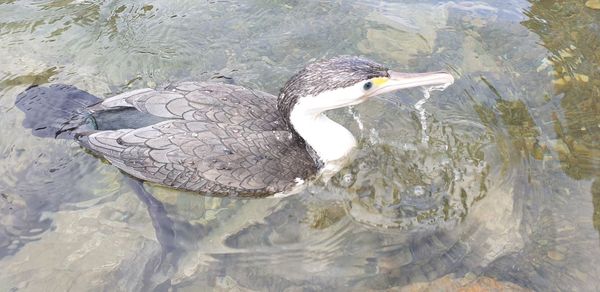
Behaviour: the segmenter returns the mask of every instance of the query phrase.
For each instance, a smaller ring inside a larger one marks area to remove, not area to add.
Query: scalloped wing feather
[[[83,146],[104,157],[119,169],[141,179],[180,189],[202,192],[220,196],[265,196],[286,191],[294,187],[298,178],[305,179],[316,174],[317,168],[307,151],[289,132],[277,113],[275,97],[264,93],[251,91],[242,87],[222,84],[187,82],[171,86],[164,91],[144,89],[122,94],[108,99],[92,110],[98,111],[120,107],[134,107],[140,111],[170,119],[153,125],[137,129],[123,129],[115,131],[101,131],[80,137],[79,141]]]

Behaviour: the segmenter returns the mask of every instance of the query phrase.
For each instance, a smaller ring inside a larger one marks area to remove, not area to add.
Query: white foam
[[[427,118],[427,114],[425,109],[423,106],[427,101],[430,97],[432,91],[442,91],[446,89],[451,83],[446,84],[433,86],[423,87],[422,86],[422,90],[424,97],[415,103],[414,107],[419,113],[419,119],[421,126],[421,142],[424,146],[428,144],[430,138],[428,134]]]

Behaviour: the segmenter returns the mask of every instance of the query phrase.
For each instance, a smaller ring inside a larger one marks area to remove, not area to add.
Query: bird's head
[[[308,65],[290,79],[281,90],[278,100],[278,109],[289,124],[289,117],[294,109],[301,109],[305,115],[318,115],[328,110],[359,104],[374,96],[401,89],[424,86],[448,85],[454,82],[453,76],[445,72],[413,73],[402,73],[393,71],[382,65],[364,58],[351,56],[341,56],[327,60],[319,61]]]

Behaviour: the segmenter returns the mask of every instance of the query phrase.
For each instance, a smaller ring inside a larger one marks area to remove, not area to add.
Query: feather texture
[[[213,83],[185,82],[170,86],[162,90],[142,89],[114,96],[91,108],[96,113],[117,108],[130,107],[167,120],[142,128],[92,132],[80,136],[79,141],[83,146],[102,156],[123,171],[141,179],[177,188],[220,196],[266,196],[287,191],[296,185],[297,179],[305,179],[317,173],[317,167],[302,142],[292,134],[276,109],[277,101],[275,96],[233,85]]]

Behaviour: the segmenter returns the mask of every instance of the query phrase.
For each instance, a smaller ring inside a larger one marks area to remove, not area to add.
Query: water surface
[[[331,1],[47,1],[0,0],[0,257],[2,290],[178,290],[352,290],[385,289],[449,279],[489,278],[536,290],[600,290],[600,10],[589,9],[580,1]],[[453,73],[457,82],[443,92],[435,91],[424,105],[427,127],[422,128],[420,112],[414,106],[424,95],[417,89],[375,99],[354,108],[334,111],[329,115],[350,129],[360,141],[355,160],[328,183],[316,183],[299,195],[281,199],[241,200],[208,197],[149,185],[141,186],[70,141],[35,138],[21,125],[24,115],[14,107],[15,96],[32,84],[69,83],[103,98],[131,89],[160,86],[179,80],[208,80],[238,84],[276,94],[283,83],[309,61],[343,54],[363,55],[396,69],[415,72],[445,69]]]

